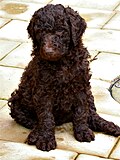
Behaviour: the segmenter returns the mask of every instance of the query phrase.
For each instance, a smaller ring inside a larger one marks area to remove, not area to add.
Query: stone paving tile
[[[87,46],[89,50],[94,50],[107,52],[111,52],[120,54],[120,47],[119,43],[120,37],[119,39],[120,35],[120,32],[118,31],[112,30],[108,30],[92,29],[87,29],[84,35],[84,42],[86,46],[86,48]]]
[[[28,135],[30,131],[27,129],[21,126],[14,121],[9,114],[10,112],[10,111],[7,105],[3,107],[0,111],[0,140],[11,141],[15,142],[19,142],[23,143],[25,142]]]
[[[105,135],[101,133],[95,133],[95,141],[88,143],[81,143],[75,140],[73,136],[72,126],[71,123],[61,126],[56,128],[56,136],[58,147],[59,148],[55,150],[50,152],[43,152],[36,149],[35,146],[29,146],[24,143],[28,134],[31,131],[17,124],[9,115],[9,110],[7,105],[5,105],[7,101],[1,99],[7,99],[13,91],[18,86],[19,80],[22,75],[23,69],[11,68],[0,66],[0,138],[0,139],[4,141],[0,141],[0,159],[5,160],[12,159],[10,160],[45,159],[55,159],[59,160],[64,159],[64,160],[75,159],[78,153],[83,153],[78,156],[77,160],[95,159],[99,159],[103,160],[108,157],[114,146],[115,148],[110,157],[111,158],[120,159],[120,138],[116,148],[115,145],[119,139],[112,136]],[[115,8],[120,2],[119,0],[100,0],[96,1],[92,0],[90,1],[86,0],[66,1],[61,0],[60,3],[65,5],[69,5],[76,9],[86,20],[88,24],[88,29],[86,31],[84,38],[85,46],[87,46],[91,53],[92,49],[92,56],[97,55],[99,51],[103,51],[97,56],[98,60],[92,62],[91,66],[93,74],[93,78],[101,79],[105,80],[110,81],[120,74],[118,70],[119,59],[119,55],[115,55],[115,53],[120,54],[119,40],[120,34],[119,29],[119,16],[120,6],[115,9]],[[24,68],[29,61],[30,56],[30,52],[32,45],[30,40],[28,40],[28,35],[26,29],[29,22],[28,21],[33,13],[37,9],[51,1],[49,0],[1,0],[0,6],[2,10],[0,8],[0,27],[5,26],[0,29],[0,49],[0,64],[4,65],[20,67]],[[97,109],[101,116],[107,120],[112,121],[120,126],[120,105],[115,101],[111,97],[108,90],[110,83],[92,79],[91,81],[93,94],[95,97],[95,102]],[[9,8],[11,4],[18,9],[13,11]],[[97,29],[90,29],[89,27],[100,28],[104,26],[103,30]],[[104,25],[111,17],[112,15],[113,17],[105,26]],[[58,0],[52,0],[54,4],[59,2]],[[115,16],[113,16],[114,12],[114,8],[117,13]],[[20,45],[21,42],[29,42],[31,43],[25,43]],[[28,20],[26,21],[19,21],[15,19],[24,20]],[[24,53],[25,55],[21,56],[23,55],[19,53]],[[89,155],[82,155],[84,154],[91,154]],[[14,19],[11,22],[10,19]],[[66,151],[64,150],[72,150],[70,151]],[[7,12],[3,11],[6,9]],[[16,48],[19,44],[20,46]],[[110,52],[111,54],[106,53]],[[13,142],[6,142],[11,141]],[[94,157],[99,156],[101,157]]]
[[[111,29],[120,30],[119,23],[120,25],[120,13],[117,13],[104,27],[106,29]]]
[[[93,79],[91,80],[92,92],[94,96],[95,104],[95,105],[97,109],[97,112],[103,113],[111,115],[120,116],[120,104],[115,101],[111,96],[108,90],[108,89],[110,85],[110,83],[99,80],[95,80]]]
[[[4,67],[0,66],[0,91],[1,89],[0,94],[0,98],[9,98],[11,94],[11,92],[15,91],[13,90],[17,88],[19,81],[23,71],[23,69],[19,69],[13,68]]]
[[[24,43],[22,44],[17,48],[13,51],[5,58],[0,62],[0,65],[12,66],[24,68],[28,63],[31,59],[31,55],[30,57],[32,50],[31,52],[32,48],[32,44],[30,43]]]
[[[73,137],[72,127],[69,122],[69,124],[64,124],[63,126],[56,129],[56,135],[58,147],[59,148],[61,149],[74,151],[78,153],[88,154],[98,156],[104,157],[108,157],[109,154],[111,150],[117,141],[118,138],[112,136],[101,134],[103,133],[95,133],[95,141],[89,142],[91,143],[83,142],[81,143],[75,140],[74,135]],[[103,143],[104,141],[104,145]]]
[[[66,0],[60,0],[62,1],[57,0],[53,0],[51,3],[55,4],[60,3],[65,5],[74,6],[80,7],[83,8],[92,8],[97,9],[108,10],[112,10],[118,5],[120,1],[118,0],[113,0],[115,1],[111,0],[104,0],[106,1],[102,0],[93,1],[95,0],[88,1],[90,0],[83,0],[85,1],[81,0],[75,0],[77,1],[71,0],[72,1]]]
[[[120,139],[119,141],[115,148],[110,156],[110,158],[120,159]]]
[[[113,16],[114,12],[110,11],[101,10],[84,8],[72,7],[75,11],[79,11],[77,12],[86,20],[88,28],[91,27],[97,28],[101,28],[106,22],[107,21]]]
[[[97,57],[98,59],[93,61],[91,64],[91,69],[93,77],[94,78],[99,78],[105,80],[110,81],[117,77],[119,74],[120,76],[120,69],[119,71],[120,63],[120,55],[115,54],[103,53],[104,52],[100,53]]]
[[[2,100],[1,98],[0,103],[0,109],[4,106],[5,106],[6,103],[7,105],[7,101],[6,100]]]
[[[31,3],[29,2],[35,3],[39,3],[46,4],[50,2],[51,1],[53,0],[13,0],[11,1],[20,2],[26,2]],[[10,1],[12,0],[8,0],[6,1]],[[60,2],[59,1],[59,3],[60,3]]]
[[[80,154],[76,160],[107,160],[105,159],[107,158],[102,158],[94,156],[82,154]],[[106,159],[108,160],[112,160],[113,159]]]
[[[74,160],[77,155],[77,153],[69,151],[58,150],[58,149],[48,152],[43,152],[39,150],[38,150],[33,146],[29,146],[25,144],[15,143],[3,141],[0,141],[0,160],[10,160],[8,159],[13,160]]]
[[[12,50],[15,48],[19,45],[21,44],[19,42],[15,42],[11,41],[3,40],[0,39],[0,60],[5,56]]]
[[[35,11],[44,6],[43,4],[39,4],[29,3],[21,2],[21,1],[19,2],[13,1],[3,0],[5,1],[1,2],[0,9],[0,16],[3,17],[9,18],[12,19],[26,20],[30,20],[31,18],[31,17]]]
[[[0,30],[0,37],[1,39],[14,40],[12,41],[26,42],[30,41],[28,38],[28,34],[26,28],[27,30],[28,22],[16,20],[12,20],[11,22],[6,25],[2,28]]]
[[[10,22],[10,19],[4,18],[0,18],[0,28],[2,28],[6,23]]]
[[[58,146],[57,148],[60,149],[65,150],[69,150],[74,152],[87,154],[99,156],[104,157],[108,157],[109,154],[111,150],[117,141],[118,138],[116,138],[112,136],[105,135],[101,133],[95,133],[95,141],[88,143],[84,142],[80,143],[81,142],[76,141],[73,135],[72,127],[71,123],[68,123],[61,126],[57,127],[56,128],[56,138]],[[0,139],[2,140],[15,142],[19,142],[24,143],[26,140],[28,133],[29,135],[29,130],[17,124],[9,115],[9,110],[7,106],[3,108],[0,111],[1,116],[0,117]],[[102,114],[102,117],[109,119],[109,118],[117,124],[119,123],[120,125],[120,121],[118,121],[118,117],[111,116],[105,115]],[[105,142],[104,144],[103,146],[103,142]]]

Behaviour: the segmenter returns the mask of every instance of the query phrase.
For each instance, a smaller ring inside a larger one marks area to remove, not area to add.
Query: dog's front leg
[[[75,97],[77,97],[77,101],[78,101],[76,104],[75,108],[73,110],[73,123],[74,135],[76,139],[77,140],[81,142],[89,142],[93,140],[94,140],[94,135],[91,129],[89,129],[87,122],[89,112],[88,108],[88,104],[86,102],[86,95],[83,91],[83,94],[82,92],[80,93]]]
[[[37,148],[44,151],[48,151],[56,148],[55,133],[55,125],[54,118],[52,112],[51,103],[49,99],[43,99],[42,102],[39,102],[39,105],[35,107],[36,112],[38,121],[38,125],[33,129],[29,135],[27,140],[28,144],[35,144]]]

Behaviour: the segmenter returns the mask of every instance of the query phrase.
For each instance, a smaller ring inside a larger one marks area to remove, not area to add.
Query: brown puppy
[[[28,144],[35,144],[38,149],[44,150],[48,151],[56,148],[55,133],[55,125],[60,125],[64,123],[72,121],[73,125],[74,135],[77,140],[81,142],[89,142],[94,140],[94,135],[92,131],[99,131],[104,132],[111,135],[118,136],[120,135],[120,128],[113,123],[105,120],[100,117],[96,112],[94,104],[94,99],[91,92],[91,88],[89,80],[91,76],[89,72],[89,64],[88,60],[89,54],[86,48],[84,48],[82,41],[82,36],[86,28],[86,23],[84,19],[76,12],[69,7],[65,8],[61,5],[54,5],[50,4],[42,8],[35,12],[32,18],[28,27],[28,31],[29,35],[33,42],[33,50],[32,54],[33,58],[26,68],[22,76],[18,89],[13,92],[10,99],[8,103],[11,110],[10,114],[15,121],[24,126],[28,128],[33,129],[28,137]]]

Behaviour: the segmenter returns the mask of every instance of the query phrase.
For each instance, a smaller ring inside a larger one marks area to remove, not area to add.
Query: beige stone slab
[[[7,101],[5,100],[0,100],[0,109],[3,108],[3,105],[4,107],[6,103],[7,105]]]
[[[120,67],[120,55],[115,54],[105,53],[101,52],[103,53],[100,53],[97,57],[98,59],[92,62],[91,65],[91,69],[93,77],[93,78],[97,78],[105,80],[110,81],[112,80],[120,74],[119,65]]]
[[[76,11],[85,19],[87,23],[87,27],[89,28],[90,27],[97,28],[101,28],[106,22],[107,21],[113,16],[114,12],[110,11],[101,10],[95,9],[90,9],[86,8],[88,9],[85,8],[71,7]]]
[[[0,159],[3,160],[74,160],[77,155],[77,153],[69,151],[58,150],[58,149],[48,152],[43,152],[37,149],[33,146],[29,146],[25,144],[16,143],[3,141],[0,141]]]
[[[0,60],[5,56],[12,50],[15,48],[19,45],[21,44],[18,42],[12,42],[14,41],[10,42],[12,41],[2,40],[0,38]]]
[[[27,30],[28,22],[25,21],[13,20],[11,22],[6,25],[2,28],[0,30],[0,37],[1,39],[14,40],[12,41],[27,42],[31,40],[28,40],[28,34],[26,28]]]
[[[96,0],[98,1],[93,0],[89,1],[90,0],[83,0],[85,1],[81,0],[75,0],[77,1],[70,0],[72,1],[66,0],[60,0],[62,1],[56,0],[54,0],[50,3],[56,4],[60,3],[66,5],[79,7],[84,8],[89,8],[100,9],[104,10],[102,9],[107,10],[112,10],[119,4],[119,0],[113,0],[115,1],[111,0],[104,0],[106,1],[102,0]]]
[[[11,19],[1,18],[0,18],[0,28],[1,28],[6,24],[11,21],[9,20]]]
[[[119,28],[120,24],[120,13],[116,13],[118,14],[114,14],[116,15],[114,16],[113,17],[104,27],[106,29],[111,29],[120,30],[120,26]]]
[[[81,143],[75,140],[74,135],[73,137],[72,126],[69,124],[64,124],[63,126],[56,129],[56,136],[57,140],[58,148],[66,150],[71,150],[80,153],[93,155],[98,156],[104,157],[108,157],[109,154],[111,150],[117,141],[117,138],[113,137],[114,136],[105,135],[101,133],[95,133],[95,141],[89,142],[91,143],[83,142]]]
[[[92,29],[88,28],[90,29],[87,29],[84,35],[84,41],[86,48],[87,46],[89,50],[94,50],[108,52],[118,53],[119,55],[120,51],[120,47],[119,43],[120,37],[119,39],[120,35],[120,32],[118,31],[112,30],[108,30]]]
[[[16,89],[19,83],[19,81],[23,71],[23,69],[12,68],[4,67],[0,66],[0,98],[6,98],[10,97],[11,93],[15,90],[13,89]]]
[[[27,129],[21,126],[14,121],[9,114],[10,112],[10,111],[7,105],[3,107],[0,111],[0,140],[10,141],[15,142],[19,142],[23,143],[25,142],[28,135],[30,131]]]
[[[65,124],[59,127],[56,127],[56,137],[58,146],[57,148],[66,150],[70,150],[75,152],[89,154],[106,157],[108,156],[111,150],[115,144],[117,140],[117,138],[99,133],[96,133],[95,136],[95,141],[94,141],[90,143],[85,143],[87,142],[81,143],[79,142],[74,139],[73,134],[72,127],[71,123],[67,123],[69,124]],[[15,122],[12,119],[9,115],[9,110],[7,106],[0,110],[0,139],[3,140],[8,141],[19,142],[24,143],[26,139],[28,134],[29,134],[29,130],[19,125]],[[102,117],[108,120],[111,120],[117,124],[119,123],[120,125],[120,118],[116,117],[107,115],[101,114]],[[104,141],[104,146],[103,144]]]
[[[49,3],[51,0],[13,0],[11,1],[20,2],[25,2],[30,3],[30,2],[34,3],[38,3],[45,4]],[[12,0],[8,0],[6,1],[10,1]],[[60,3],[60,2],[59,1],[59,3]]]
[[[41,4],[27,3],[20,1],[15,1],[5,0],[1,2],[0,9],[0,16],[3,17],[12,19],[25,20],[30,20],[34,12],[45,5]]]
[[[101,158],[96,156],[87,155],[83,154],[80,154],[76,160],[113,160],[111,159],[106,158],[108,159],[105,158]]]
[[[113,99],[110,94],[108,90],[108,89],[110,85],[109,83],[99,80],[93,80],[92,78],[91,82],[92,90],[93,96],[94,94],[95,105],[97,109],[97,112],[103,113],[116,116],[120,116],[120,104]]]
[[[31,55],[30,57],[32,50],[32,44],[30,43],[24,43],[22,44],[13,51],[5,58],[1,61],[0,60],[0,65],[13,66],[24,68],[28,63],[31,59]]]
[[[95,133],[95,141],[88,143],[84,142],[80,143],[81,142],[76,141],[73,135],[73,131],[71,123],[68,123],[56,128],[56,132],[57,148],[59,149],[66,150],[70,150],[74,152],[87,154],[99,156],[106,157],[108,156],[111,150],[115,144],[117,140],[118,139],[112,136],[105,135],[101,133]],[[10,112],[7,106],[0,110],[0,139],[2,140],[15,142],[19,142],[24,143],[26,140],[28,133],[29,135],[29,130],[19,125],[15,122],[12,119],[9,115],[9,111]],[[102,117],[106,118],[108,121],[109,119],[111,120],[117,124],[119,123],[120,125],[120,120],[119,122],[118,117],[111,116],[102,114]]]
[[[119,159],[120,159],[120,139],[119,141],[112,153],[111,152],[110,158]]]

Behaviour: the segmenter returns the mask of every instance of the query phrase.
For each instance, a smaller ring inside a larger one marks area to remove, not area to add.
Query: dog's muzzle
[[[62,56],[63,55],[56,46],[55,48],[52,40],[54,38],[53,35],[47,35],[46,37],[45,35],[44,42],[44,43],[42,47],[41,46],[40,54],[43,59],[51,61],[55,61],[59,60]]]

